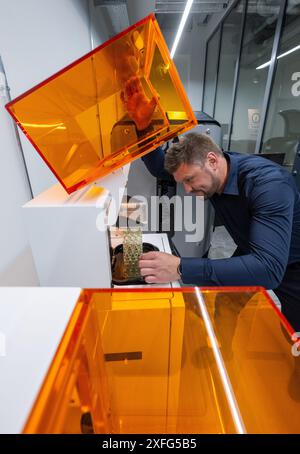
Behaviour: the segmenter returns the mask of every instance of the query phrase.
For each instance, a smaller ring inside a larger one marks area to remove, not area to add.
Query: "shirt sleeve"
[[[169,181],[175,181],[173,176],[167,172],[164,168],[165,153],[164,152],[161,147],[158,147],[158,148],[151,152],[145,155],[141,158],[146,166],[151,175],[157,178],[160,178]]]
[[[271,181],[253,188],[250,196],[251,218],[251,223],[249,227],[249,239],[250,253],[242,256],[216,260],[192,258],[181,258],[182,272],[182,279],[184,283],[207,286],[215,285],[232,286],[246,285],[253,286],[262,286],[268,289],[276,288],[282,281],[288,262],[293,221],[293,214],[295,194],[291,186],[286,181]]]

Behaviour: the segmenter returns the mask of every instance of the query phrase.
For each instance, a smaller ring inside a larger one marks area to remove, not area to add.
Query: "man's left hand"
[[[168,253],[154,251],[152,252],[144,253],[140,258],[139,262],[140,272],[142,276],[144,276],[146,283],[168,283],[180,279],[180,275],[178,273],[178,267],[180,263],[180,258]]]

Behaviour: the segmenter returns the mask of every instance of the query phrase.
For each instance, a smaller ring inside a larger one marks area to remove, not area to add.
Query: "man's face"
[[[203,166],[196,164],[181,164],[177,171],[173,175],[177,183],[182,183],[186,192],[198,196],[202,196],[206,199],[212,197],[219,190],[220,186],[220,180],[217,175],[217,173],[213,167],[211,167],[211,163],[207,161]]]

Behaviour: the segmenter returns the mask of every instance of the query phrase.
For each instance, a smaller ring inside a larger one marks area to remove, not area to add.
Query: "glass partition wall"
[[[290,169],[293,165],[298,144],[300,137],[300,1],[297,5],[295,1],[289,0],[287,6],[278,53],[276,61],[276,70],[266,120],[263,138],[262,151],[266,153],[283,153],[283,165]],[[267,66],[259,70],[260,74],[267,71]]]
[[[300,14],[300,0],[275,0],[269,3],[250,0],[238,0],[208,40],[206,51],[206,68],[203,101],[203,111],[207,110],[222,126],[222,149],[248,153],[260,153],[292,170],[300,138]],[[217,42],[221,42],[221,48],[217,49]]]
[[[239,152],[254,153],[256,144],[261,117],[261,113],[266,85],[268,73],[267,69],[262,70],[258,69],[271,59],[272,50],[279,9],[277,5],[269,15],[263,15],[258,13],[256,9],[248,1],[244,34],[242,44],[239,70],[234,111],[230,141],[230,148]]]
[[[216,89],[216,95],[214,115],[215,119],[221,124],[223,147],[227,149],[228,147],[229,132],[232,104],[232,100],[237,61],[239,52],[239,43],[242,31],[243,14],[246,2],[242,0],[229,14],[223,23],[220,54],[218,74],[218,81]]]
[[[207,48],[206,60],[205,71],[205,88],[203,98],[203,109],[208,115],[213,116],[214,109],[215,95],[216,86],[217,82],[218,66],[218,61],[220,45],[221,27],[219,27],[217,31],[213,36],[208,43]]]

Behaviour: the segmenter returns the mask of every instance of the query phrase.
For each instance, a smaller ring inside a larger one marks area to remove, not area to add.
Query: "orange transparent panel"
[[[150,15],[48,79],[11,102],[6,107],[17,123],[64,187],[70,193],[105,175],[154,149],[160,144],[196,125],[196,120],[154,15]]]
[[[300,433],[300,357],[292,355],[291,328],[271,302],[266,292],[260,288],[240,288],[214,289],[185,288],[181,289],[84,290],[26,425],[24,433],[231,433]]]

